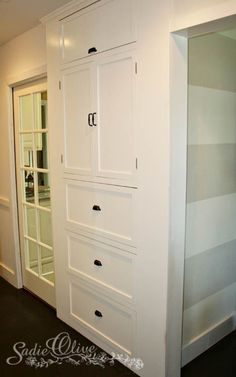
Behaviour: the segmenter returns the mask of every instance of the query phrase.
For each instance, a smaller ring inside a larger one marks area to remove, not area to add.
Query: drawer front
[[[101,184],[87,183],[70,180],[66,180],[66,197],[67,219],[67,230],[96,234],[106,239],[110,239],[128,245],[135,246],[134,223],[135,218],[134,213],[134,202],[136,189],[124,188]]]
[[[136,40],[135,20],[134,8],[135,0],[108,0],[99,2],[84,9],[71,16],[66,18],[61,22],[62,34],[62,62],[65,63],[80,58],[88,56],[91,48],[95,49],[94,52],[101,52],[116,47],[127,44]]]
[[[99,295],[93,292],[88,288],[70,281],[70,313],[73,318],[89,328],[99,335],[117,346],[126,352],[130,354],[132,349],[132,341],[134,321],[134,315],[123,307],[120,306],[105,299]]]
[[[105,285],[106,287],[116,291],[121,294],[126,296],[126,298],[132,299],[133,293],[133,279],[134,257],[130,254],[114,248],[114,247],[97,242],[78,235],[68,234],[67,236],[68,252],[68,260],[69,270],[76,272],[81,275],[92,280],[93,282]]]

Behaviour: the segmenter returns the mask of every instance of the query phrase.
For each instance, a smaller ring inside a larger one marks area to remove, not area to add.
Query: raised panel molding
[[[8,198],[0,196],[0,207],[10,208],[10,200]]]

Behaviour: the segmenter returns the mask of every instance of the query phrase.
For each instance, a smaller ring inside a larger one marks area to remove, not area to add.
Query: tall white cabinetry
[[[51,145],[53,226],[54,230],[56,290],[57,296],[57,313],[60,318],[108,352],[123,354],[143,359],[141,350],[148,347],[149,340],[140,336],[142,325],[147,322],[151,307],[142,312],[141,298],[143,292],[139,294],[137,281],[143,278],[140,274],[140,264],[145,270],[145,254],[139,248],[138,236],[141,229],[138,208],[140,214],[139,191],[139,154],[137,140],[140,136],[137,129],[137,67],[136,0],[100,0],[91,3],[84,1],[77,9],[54,18],[47,26],[49,81],[49,118],[54,122],[51,126]]]

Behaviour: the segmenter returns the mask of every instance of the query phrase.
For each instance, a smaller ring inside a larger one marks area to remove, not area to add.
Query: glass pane
[[[37,173],[38,175],[38,191],[39,205],[43,207],[49,208],[51,207],[50,194],[50,189],[49,174],[47,173]]]
[[[41,266],[42,276],[46,279],[52,282],[54,282],[54,274],[53,255],[53,251],[43,247],[40,247],[41,255]]]
[[[51,213],[47,211],[42,210],[38,210],[39,216],[40,237],[40,241],[45,244],[49,246],[52,246],[52,238],[51,219]]]
[[[28,236],[36,240],[37,239],[36,222],[36,212],[35,208],[25,206],[25,231]]]
[[[47,128],[47,92],[43,92],[41,93],[35,93],[33,94],[34,102],[34,106],[35,124],[35,129],[37,129],[39,130]]]
[[[29,259],[28,264],[30,269],[34,271],[34,272],[38,274],[39,272],[38,254],[37,249],[38,251],[38,247],[36,243],[29,240],[27,241],[28,247],[28,253]]]
[[[29,133],[31,134],[25,134],[21,135],[21,150],[22,156],[21,154],[21,159],[23,166],[29,167],[33,167],[33,134]]]
[[[32,96],[30,95],[20,96],[20,129],[23,130],[32,130],[33,128],[33,115]]]
[[[35,203],[34,178],[34,172],[32,171],[24,171],[23,174],[23,179],[24,185],[23,183],[24,189],[24,200],[25,200],[29,203],[33,204]]]
[[[37,147],[37,168],[44,169],[48,169],[48,152],[47,137],[48,137],[47,133],[41,133],[39,134],[35,134],[36,141]],[[40,144],[40,148],[39,146]]]

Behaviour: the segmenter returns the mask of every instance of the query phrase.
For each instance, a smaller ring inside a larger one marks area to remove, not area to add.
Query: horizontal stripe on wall
[[[202,200],[213,197],[236,193],[236,144],[214,144],[212,145],[208,145],[188,146],[188,166],[187,189],[187,202],[189,203]]]
[[[195,38],[191,38],[189,41],[189,83],[195,85],[235,92],[236,90],[236,77],[235,73],[236,59],[236,41],[221,35],[216,33],[212,34],[209,34]]]
[[[187,205],[186,237],[186,258],[187,258],[213,248],[224,243],[234,240],[236,236],[236,194],[232,194],[219,197],[213,198],[197,202],[194,202]]]
[[[201,301],[195,305],[184,311],[183,330],[183,345],[187,344],[204,332],[216,324],[224,318],[228,316],[235,311],[235,299],[236,285],[235,283],[230,286]]]
[[[213,144],[236,143],[236,93],[215,89],[190,85],[189,86],[189,93],[188,97],[189,101],[188,108],[188,145]]]
[[[225,288],[236,282],[236,240],[223,244],[199,254],[185,260],[185,278],[184,303],[184,307],[187,308]]]

